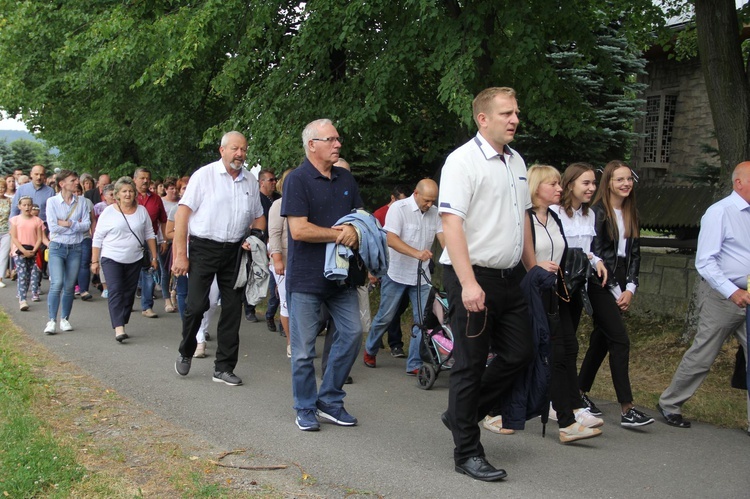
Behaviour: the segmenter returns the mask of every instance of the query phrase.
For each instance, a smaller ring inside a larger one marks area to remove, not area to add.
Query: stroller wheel
[[[434,367],[430,364],[423,364],[419,369],[417,376],[418,385],[421,389],[428,390],[433,386],[436,380],[437,373]]]

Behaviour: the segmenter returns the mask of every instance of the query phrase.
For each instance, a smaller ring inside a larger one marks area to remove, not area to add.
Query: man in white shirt
[[[248,143],[241,133],[232,131],[222,137],[220,151],[222,159],[203,167],[194,173],[175,214],[175,224],[172,271],[178,276],[189,274],[186,307],[183,319],[182,336],[175,368],[178,374],[185,376],[189,373],[193,356],[197,347],[196,336],[204,314],[209,308],[209,291],[215,276],[219,285],[222,307],[217,332],[217,347],[213,381],[233,386],[242,385],[242,380],[233,373],[238,357],[243,288],[234,289],[237,263],[240,247],[250,250],[244,240],[249,227],[265,230],[266,222],[260,202],[257,180],[244,168]],[[190,253],[188,256],[188,237],[190,242]]]
[[[455,471],[483,481],[496,481],[507,477],[506,472],[491,465],[484,455],[478,423],[487,415],[499,398],[511,388],[516,378],[532,359],[533,351],[527,307],[520,288],[520,277],[513,270],[522,258],[527,270],[536,264],[529,220],[525,210],[531,206],[525,163],[521,155],[507,145],[513,140],[519,121],[515,90],[505,87],[493,87],[480,92],[473,102],[473,116],[478,128],[477,135],[448,156],[441,173],[439,207],[444,231],[445,249],[440,259],[444,266],[443,280],[450,305],[450,324],[454,333],[453,366],[451,370],[448,410],[442,416],[443,422],[453,433]],[[499,353],[486,367],[490,346]]]
[[[429,277],[428,263],[433,255],[430,249],[436,236],[443,246],[442,226],[435,203],[438,196],[438,186],[432,179],[423,179],[418,183],[413,195],[405,199],[394,202],[387,213],[385,227],[389,249],[389,265],[388,272],[381,280],[381,289],[379,310],[372,322],[367,339],[363,359],[366,367],[376,368],[376,356],[380,348],[382,338],[388,326],[396,315],[403,296],[408,293],[411,301],[415,326],[410,343],[406,369],[407,375],[416,375],[422,363],[419,352],[421,334],[418,325],[421,317],[420,308],[424,308],[429,294],[429,285],[424,281],[417,287],[419,262],[423,263],[425,271]]]
[[[692,425],[682,417],[682,405],[689,400],[705,379],[722,346],[732,333],[736,336],[748,357],[746,330],[746,308],[750,303],[750,294],[747,289],[747,282],[750,271],[750,160],[737,165],[732,176],[733,192],[727,197],[710,206],[702,218],[696,255],[696,268],[701,277],[698,292],[699,322],[693,343],[684,355],[668,388],[662,393],[657,408],[669,425],[681,428],[688,428]],[[748,420],[750,425],[750,396],[748,402]]]

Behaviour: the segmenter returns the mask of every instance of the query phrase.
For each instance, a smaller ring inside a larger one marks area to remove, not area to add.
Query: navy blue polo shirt
[[[330,179],[321,174],[306,158],[302,164],[288,175],[284,181],[281,211],[281,216],[294,216],[307,217],[309,222],[318,226],[330,228],[342,217],[355,209],[363,207],[357,184],[350,172],[343,168],[333,166]],[[323,273],[327,243],[311,243],[293,240],[290,230],[288,242],[288,254],[286,274],[286,289],[292,292],[323,293],[336,289],[338,284],[325,278]]]

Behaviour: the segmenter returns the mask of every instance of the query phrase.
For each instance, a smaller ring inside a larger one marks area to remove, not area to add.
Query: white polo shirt
[[[441,175],[438,212],[457,215],[464,220],[464,227],[471,264],[492,269],[507,269],[515,267],[521,259],[524,237],[525,210],[532,206],[526,176],[526,165],[519,153],[507,146],[502,154],[497,153],[479,133],[475,137],[451,153],[446,160]],[[448,247],[439,258],[441,263],[451,265]]]
[[[221,242],[237,242],[244,238],[247,230],[256,218],[263,216],[263,209],[260,201],[258,181],[245,169],[241,169],[236,180],[230,176],[221,160],[202,167],[192,175],[185,192],[178,204],[188,206],[192,211],[188,226],[190,235]]]
[[[433,206],[423,214],[419,208],[413,194],[407,198],[394,202],[389,208],[386,216],[384,230],[394,233],[406,244],[420,251],[431,248],[436,234],[442,231],[442,225],[437,208]],[[394,281],[401,284],[413,286],[417,284],[418,268],[419,260],[399,252],[389,247],[389,259],[388,276]],[[423,265],[429,279],[430,275],[427,261]]]

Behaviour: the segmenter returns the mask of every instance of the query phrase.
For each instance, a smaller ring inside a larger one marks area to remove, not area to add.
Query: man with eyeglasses
[[[276,190],[277,179],[275,175],[272,171],[263,169],[259,172],[258,177],[259,181],[260,199],[263,209],[264,215],[267,221],[270,208],[274,201],[282,197]],[[275,279],[270,278],[267,295],[268,299],[268,305],[266,313],[266,322],[269,331],[273,332],[277,331],[275,320],[275,315],[278,309],[280,303],[279,298],[276,294],[276,284]],[[246,319],[250,312],[255,316],[255,306],[246,305]]]
[[[441,418],[453,434],[455,471],[482,481],[496,481],[507,477],[506,472],[491,465],[487,460],[481,443],[478,423],[487,415],[499,398],[508,393],[517,377],[532,359],[533,349],[527,306],[520,288],[520,275],[513,271],[521,259],[527,269],[536,264],[529,220],[525,210],[531,206],[525,163],[521,155],[507,145],[514,139],[519,121],[515,90],[505,87],[493,87],[480,92],[473,101],[473,117],[479,131],[476,135],[449,155],[441,173],[438,211],[441,215],[445,245],[440,261],[444,265],[443,280],[451,307],[450,322],[454,335],[454,364],[451,370],[448,409]],[[487,366],[490,347],[498,353]]]
[[[356,249],[358,245],[357,231],[350,225],[335,226],[340,218],[363,205],[356,182],[349,171],[333,165],[338,161],[342,140],[332,122],[326,118],[310,122],[301,134],[306,160],[285,178],[281,215],[287,217],[289,232],[288,262],[286,274],[290,314],[290,332],[293,394],[297,427],[303,431],[319,431],[318,417],[341,426],[355,426],[358,420],[344,409],[343,399],[346,394],[343,387],[358,353],[362,335],[357,287],[325,279],[324,272],[327,242],[335,242]],[[322,304],[327,307],[336,325],[338,333],[333,341],[326,369],[317,390],[314,363],[318,321]]]

